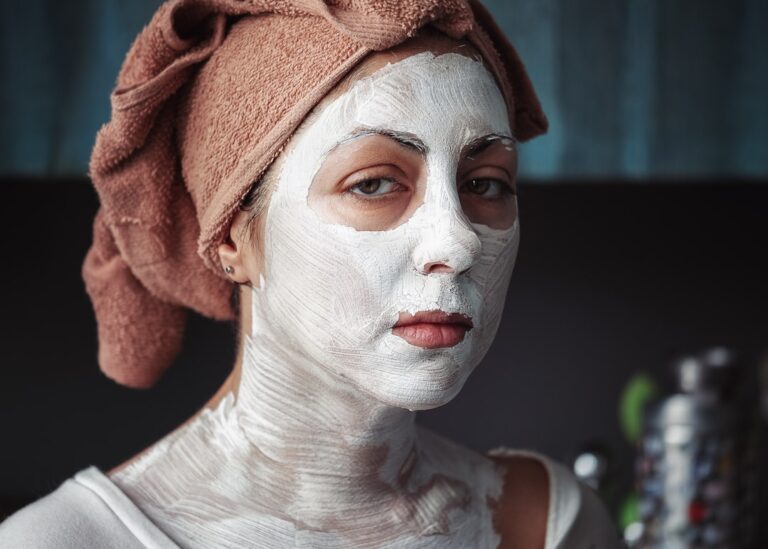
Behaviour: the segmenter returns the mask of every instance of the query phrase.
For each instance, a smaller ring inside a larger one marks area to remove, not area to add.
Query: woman
[[[546,124],[521,64],[481,6],[462,2],[348,5],[344,8],[311,1],[286,6],[178,1],[164,5],[131,49],[113,102],[113,121],[101,130],[90,169],[102,203],[84,273],[99,323],[101,368],[117,381],[134,386],[150,386],[170,362],[180,341],[185,306],[215,317],[227,317],[233,282],[239,297],[240,336],[238,359],[232,375],[201,412],[147,450],[105,474],[92,466],[49,495],[10,518],[0,529],[0,545],[75,547],[615,547],[619,541],[596,497],[558,465],[536,454],[510,451],[484,457],[415,426],[415,412],[451,401],[487,351],[497,330],[519,240],[515,186],[518,141],[542,132]]]

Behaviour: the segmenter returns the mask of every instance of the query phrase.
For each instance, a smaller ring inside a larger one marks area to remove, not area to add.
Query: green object
[[[633,492],[626,497],[620,508],[618,521],[621,530],[624,530],[631,524],[639,521],[640,519],[638,504],[638,498],[637,494]]]
[[[625,436],[631,443],[635,443],[640,439],[643,429],[643,410],[648,401],[655,397],[658,393],[658,388],[651,376],[644,372],[639,372],[631,377],[624,389],[620,399],[619,417],[622,430]]]

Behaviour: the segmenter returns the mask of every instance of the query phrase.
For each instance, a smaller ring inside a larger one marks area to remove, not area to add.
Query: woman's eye
[[[469,180],[465,183],[464,188],[467,192],[481,196],[484,198],[493,199],[499,198],[507,193],[514,194],[514,192],[508,184],[500,180],[489,178],[477,178]]]
[[[357,183],[348,188],[348,192],[359,195],[366,196],[380,196],[388,194],[394,190],[399,185],[395,180],[386,178],[372,178]]]

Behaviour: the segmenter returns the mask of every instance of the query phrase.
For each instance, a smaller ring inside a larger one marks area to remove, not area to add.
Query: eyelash
[[[389,181],[400,187],[404,186],[395,179],[390,177],[374,177],[361,180],[351,185],[346,189],[345,194],[351,195],[353,199],[369,203],[373,201],[384,200],[388,199],[393,193],[402,191],[393,191],[380,195],[359,192],[354,192],[354,189],[359,189],[364,184],[377,181]],[[468,180],[466,184],[479,181],[488,181],[496,184],[499,188],[499,195],[492,198],[486,198],[490,201],[501,200],[504,196],[517,194],[513,187],[501,179],[487,178],[475,178]],[[471,193],[480,196],[483,196],[479,193]]]
[[[493,178],[483,177],[479,177],[477,178],[473,178],[467,181],[465,185],[473,182],[480,181],[489,181],[496,184],[500,188],[500,192],[499,196],[492,198],[488,198],[489,201],[499,200],[506,195],[516,195],[515,189],[509,184],[502,180],[497,179]],[[477,193],[472,194],[478,194],[478,196],[483,196]]]
[[[353,189],[358,189],[364,184],[377,181],[386,181],[394,183],[397,187],[403,187],[403,185],[394,178],[390,177],[370,177],[356,182],[348,187],[344,193],[352,196],[351,197],[357,200],[368,202],[380,200],[386,200],[389,196],[395,192],[402,192],[400,191],[391,191],[382,195],[377,195],[353,191]]]

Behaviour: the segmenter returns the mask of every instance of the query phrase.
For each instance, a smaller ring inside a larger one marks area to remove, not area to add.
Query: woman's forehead
[[[305,133],[316,134],[322,132],[324,140],[335,136],[337,144],[365,130],[371,130],[380,133],[393,132],[406,133],[436,146],[462,146],[481,135],[496,134],[511,137],[505,102],[494,78],[482,63],[469,57],[451,52],[438,55],[423,51],[382,67],[367,77],[357,80],[353,86],[324,107],[317,118],[304,124]]]

